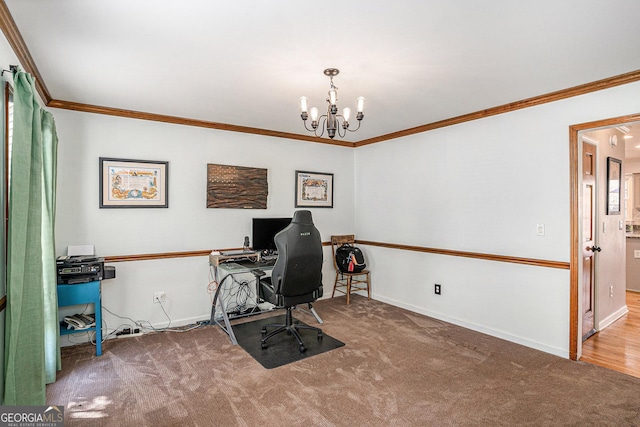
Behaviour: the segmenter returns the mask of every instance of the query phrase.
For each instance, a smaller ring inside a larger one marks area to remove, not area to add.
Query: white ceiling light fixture
[[[322,137],[326,129],[329,138],[333,139],[337,133],[339,137],[344,137],[347,131],[354,132],[358,130],[364,116],[363,111],[365,100],[362,96],[357,98],[357,113],[358,127],[355,129],[349,129],[349,121],[351,113],[351,108],[344,108],[342,115],[337,114],[338,110],[337,103],[338,99],[337,92],[338,88],[333,83],[333,77],[339,74],[339,70],[335,68],[329,68],[324,70],[324,74],[330,78],[330,87],[327,99],[327,113],[318,117],[319,112],[318,108],[314,107],[308,109],[308,98],[304,96],[300,98],[301,117],[307,130],[314,133],[317,137]],[[310,115],[311,121],[311,130],[307,126],[307,120]],[[320,134],[317,133],[320,127]],[[340,128],[344,131],[341,133]],[[342,118],[342,123],[339,122]]]

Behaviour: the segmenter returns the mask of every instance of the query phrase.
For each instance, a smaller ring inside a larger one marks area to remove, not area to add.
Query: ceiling
[[[305,94],[312,105],[325,109],[329,80],[322,71],[332,66],[341,70],[334,82],[339,89],[338,106],[355,108],[356,97],[366,97],[365,116],[360,130],[342,139],[355,142],[392,133],[640,70],[640,2],[636,0],[540,0],[525,3],[508,0],[469,0],[409,1],[367,0],[308,2],[289,0],[268,1],[162,0],[4,0],[52,99],[305,135],[297,100]]]

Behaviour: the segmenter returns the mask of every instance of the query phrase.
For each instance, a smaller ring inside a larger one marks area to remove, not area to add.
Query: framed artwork
[[[302,171],[296,171],[296,192],[295,207],[308,207],[333,208],[333,174],[329,173],[325,173]]]
[[[621,175],[622,161],[608,156],[607,161],[607,215],[615,215],[621,213]]]
[[[207,208],[248,209],[267,209],[267,204],[268,190],[267,169],[260,168],[214,164],[207,164]]]
[[[107,158],[99,157],[99,185],[100,193],[99,208],[168,208],[168,162],[164,161],[134,160],[126,159]]]

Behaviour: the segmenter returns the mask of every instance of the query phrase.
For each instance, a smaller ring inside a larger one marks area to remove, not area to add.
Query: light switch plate
[[[634,258],[640,258],[640,250],[634,250]]]

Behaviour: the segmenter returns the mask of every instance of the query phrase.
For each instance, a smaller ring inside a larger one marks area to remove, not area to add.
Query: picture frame
[[[267,209],[268,189],[268,170],[264,168],[238,166],[215,164],[207,164],[207,208],[252,209]]]
[[[99,208],[168,208],[168,161],[135,160],[131,159],[111,158],[99,157]]]
[[[622,164],[621,160],[611,157],[607,157],[607,215],[616,215],[621,214],[621,188]]]
[[[327,173],[304,171],[296,170],[295,173],[295,186],[296,190],[295,201],[295,207],[333,208],[333,198],[334,176],[332,173]]]

